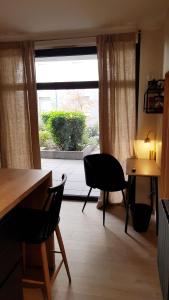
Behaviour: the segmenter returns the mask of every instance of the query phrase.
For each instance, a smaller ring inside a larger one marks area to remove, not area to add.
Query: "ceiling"
[[[148,29],[160,27],[165,20],[169,4],[169,0],[45,0],[11,0],[6,0],[1,3],[0,16],[0,39],[10,39],[18,37],[28,37],[33,36],[37,37],[67,34],[78,32],[88,32],[114,30],[127,30],[131,28],[142,29]]]

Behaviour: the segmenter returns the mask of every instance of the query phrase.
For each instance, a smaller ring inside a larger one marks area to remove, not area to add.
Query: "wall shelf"
[[[144,95],[144,112],[147,113],[163,113],[164,94],[164,80],[162,79],[158,80],[152,79],[154,80],[148,81],[148,87]]]

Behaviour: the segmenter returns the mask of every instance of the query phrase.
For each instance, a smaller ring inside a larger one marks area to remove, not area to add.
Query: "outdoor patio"
[[[65,185],[64,194],[65,195],[86,196],[89,190],[89,188],[86,184],[85,182],[85,178],[83,160],[78,160],[58,159],[41,159],[42,169],[48,170],[52,170],[53,184],[54,185],[58,184],[60,180],[63,173],[67,173],[67,181]],[[100,191],[96,189],[92,189],[91,196],[99,196]]]

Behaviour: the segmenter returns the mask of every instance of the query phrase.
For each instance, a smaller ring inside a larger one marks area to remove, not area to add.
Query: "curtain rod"
[[[55,38],[39,39],[33,40],[36,42],[41,42],[56,41],[68,40],[71,39],[69,40],[74,39],[79,39],[92,38],[96,38],[97,35],[89,35],[87,36],[77,36],[65,37]]]
[[[98,33],[94,35],[93,34],[84,36],[79,36],[61,37],[44,39],[40,39],[36,40],[34,38],[35,48],[36,50],[41,49],[45,49],[59,47],[75,47],[92,46],[96,45],[96,37],[100,34],[101,36],[101,33]],[[137,44],[138,44],[140,31],[132,31],[128,32],[114,33],[113,34],[123,34],[132,33],[136,35],[135,42]],[[111,34],[111,33],[107,33],[107,35],[110,34]]]
[[[69,36],[63,37],[65,36],[61,37],[55,38],[34,39],[35,42],[41,42],[60,41],[76,39],[94,38],[96,38],[96,36],[101,35],[118,34],[136,33],[137,35],[142,31],[138,30],[136,31],[132,30],[130,31],[113,32],[97,32],[94,34],[89,35],[73,36],[67,37]]]
[[[17,36],[18,35],[12,36],[1,36],[0,41],[1,42],[6,42],[23,41],[27,40],[28,41],[33,41],[36,43],[50,42],[54,41],[58,42],[72,40],[77,40],[91,39],[93,38],[94,39],[99,35],[119,34],[131,33],[135,33],[138,35],[139,30],[135,28],[128,28],[128,31],[120,29],[113,30],[109,29],[108,28],[106,32],[100,31],[92,32],[91,34],[86,32],[86,35],[84,32],[74,33],[76,32],[69,33],[69,37],[65,32],[65,36],[64,37],[64,33],[62,37],[61,35],[57,37],[51,34],[51,38],[50,36],[50,32],[48,35],[44,35],[44,37],[41,35],[42,38],[36,34],[23,35]]]

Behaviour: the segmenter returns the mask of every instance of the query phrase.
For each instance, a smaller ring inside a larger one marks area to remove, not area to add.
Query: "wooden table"
[[[21,256],[20,247],[15,236],[14,228],[13,224],[15,208],[17,205],[21,205],[29,207],[40,208],[43,204],[45,200],[48,186],[51,186],[52,178],[52,172],[39,170],[10,169],[0,169],[0,299],[9,300],[23,300],[21,277]],[[29,263],[34,265],[38,264],[37,259],[38,255],[30,248],[27,252]],[[49,254],[50,264],[53,265],[53,255]],[[53,247],[53,239],[51,239],[49,247]]]
[[[160,169],[154,160],[142,159],[137,159],[129,158],[128,160],[127,158],[126,169],[126,173],[128,176],[128,194],[127,198],[128,198],[127,204],[128,202],[127,209],[126,218],[125,231],[127,234],[127,228],[129,213],[129,207],[135,203],[135,181],[137,176],[139,176],[150,177],[151,203],[152,206],[153,204],[153,192],[155,195],[156,215],[156,231],[158,234],[158,224],[159,220],[158,209],[158,179],[160,175]]]

